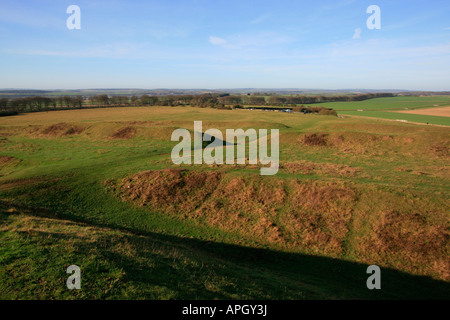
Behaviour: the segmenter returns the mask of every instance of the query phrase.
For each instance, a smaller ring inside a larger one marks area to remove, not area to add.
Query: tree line
[[[3,114],[8,113],[16,113],[29,112],[44,111],[61,109],[70,108],[81,108],[83,103],[83,99],[81,96],[69,97],[71,96],[51,97],[36,96],[34,97],[28,97],[11,99],[3,98],[0,99],[0,110]]]
[[[318,95],[314,96],[310,95],[293,95],[289,96],[275,95],[266,96],[246,95],[238,95],[207,93],[209,94],[150,96],[152,95],[130,96],[116,95],[110,96],[105,94],[86,97],[79,96],[66,96],[48,97],[40,96],[17,98],[10,99],[6,98],[0,98],[0,115],[8,115],[20,113],[80,108],[140,106],[193,106],[205,108],[205,107],[223,109],[230,109],[244,105],[255,106],[280,106],[295,107],[300,105],[321,103],[325,102],[348,101],[360,101],[375,98],[396,96],[391,93],[374,93],[354,95],[328,96]]]

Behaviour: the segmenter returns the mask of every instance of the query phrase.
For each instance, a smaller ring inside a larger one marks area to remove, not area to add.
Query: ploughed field
[[[427,108],[423,109],[411,110],[397,111],[401,113],[406,113],[423,115],[427,115],[445,117],[450,117],[450,105],[445,107]]]
[[[0,118],[0,294],[0,298],[125,299],[349,299],[448,298],[450,291],[449,227],[450,127],[384,121],[367,118],[344,118],[306,114],[236,110],[220,110],[185,107],[136,107],[43,112]],[[177,142],[170,142],[172,132],[180,127],[193,131],[194,121],[202,120],[203,128],[232,129],[279,129],[280,167],[276,176],[260,176],[260,165],[173,165],[170,152]],[[82,270],[82,289],[70,291],[65,286],[67,266],[75,264]],[[367,267],[373,264],[381,267],[382,290],[367,290]]]

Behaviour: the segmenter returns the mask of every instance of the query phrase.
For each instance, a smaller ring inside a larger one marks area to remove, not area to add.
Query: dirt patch
[[[447,158],[450,157],[450,151],[448,146],[446,145],[437,144],[430,147],[430,151],[434,154],[439,157],[443,157]]]
[[[311,134],[306,134],[301,137],[301,142],[306,145],[309,146],[326,146],[327,144],[327,136],[329,135],[320,133],[319,134],[313,133],[309,133]]]
[[[77,126],[65,123],[57,123],[44,128],[40,132],[41,135],[52,136],[67,136],[81,134],[84,130],[84,128]]]
[[[7,156],[0,156],[0,167],[15,161],[16,160],[17,160],[16,158]]]
[[[69,129],[66,130],[64,134],[64,136],[70,135],[74,135],[82,133],[84,130],[83,128],[74,126],[70,126]]]
[[[133,138],[136,134],[136,129],[133,127],[128,126],[120,129],[110,136],[111,139],[129,139]]]

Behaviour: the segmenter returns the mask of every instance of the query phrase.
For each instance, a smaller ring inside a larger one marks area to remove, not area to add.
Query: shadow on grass
[[[183,250],[185,252],[192,252],[193,256],[209,257],[214,260],[216,264],[222,262],[229,267],[235,266],[238,274],[242,269],[248,274],[259,274],[260,278],[269,277],[262,282],[282,280],[284,284],[290,281],[301,290],[308,292],[305,298],[322,299],[448,299],[450,295],[450,283],[433,279],[429,277],[412,275],[397,270],[386,268],[381,268],[381,290],[369,290],[366,285],[367,278],[371,275],[366,273],[368,265],[331,258],[295,253],[282,252],[269,249],[244,247],[242,246],[168,235],[145,231],[137,231],[133,229],[113,224],[93,224],[86,219],[75,218],[71,217],[71,221],[97,227],[107,228],[128,233],[125,237],[135,245],[139,242],[139,255],[145,255],[146,251],[142,247],[154,243],[160,243],[167,247]],[[115,252],[108,251],[107,247],[100,253],[104,257],[125,271],[128,281],[139,283],[154,283],[178,291],[186,290],[180,297],[184,299],[196,297],[203,299],[226,299],[230,296],[216,292],[209,292],[203,287],[199,286],[197,290],[203,290],[203,294],[198,295],[192,291],[196,285],[189,277],[189,273],[194,270],[190,269],[172,272],[169,264],[164,268],[158,267],[150,272],[133,259]],[[1,224],[7,215],[12,214],[11,207],[18,212],[38,217],[67,220],[68,216],[59,216],[47,210],[27,208],[0,201],[0,211],[4,213],[0,217]],[[285,299],[281,294],[274,299]],[[246,285],[241,279],[242,286]],[[183,283],[184,278],[187,283]]]

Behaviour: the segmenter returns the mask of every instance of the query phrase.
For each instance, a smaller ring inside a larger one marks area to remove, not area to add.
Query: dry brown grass
[[[359,168],[352,167],[348,165],[341,165],[329,163],[318,163],[307,161],[298,161],[294,162],[286,162],[281,164],[281,169],[293,174],[299,173],[307,175],[314,174],[325,174],[329,175],[346,177],[355,176],[360,172]]]
[[[73,125],[66,123],[56,123],[58,124],[53,124],[42,129],[39,133],[40,135],[49,136],[57,136],[57,137],[74,135],[81,134],[84,130],[84,128],[80,126]]]
[[[446,158],[450,157],[450,148],[447,146],[449,145],[439,144],[435,144],[431,146],[429,150],[435,155],[439,157],[443,157]]]
[[[311,248],[312,252],[326,254],[330,256],[339,256],[343,250],[343,242],[349,230],[348,225],[350,221],[352,213],[352,204],[356,199],[356,192],[351,188],[339,183],[320,183],[316,181],[306,183],[295,180],[290,181],[290,187],[292,191],[291,196],[287,205],[288,210],[283,217],[284,222],[296,239],[295,246]]]
[[[450,268],[449,247],[450,233],[449,229],[442,226],[427,222],[426,218],[423,214],[406,212],[391,211],[381,213],[381,218],[373,227],[373,231],[370,235],[366,243],[372,253],[376,253],[380,258],[389,261],[393,261],[394,266],[406,269],[410,272],[416,273],[419,272],[424,273],[424,269],[428,268],[435,272],[444,280],[450,280]]]
[[[302,136],[301,139],[302,143],[308,146],[326,146],[327,144],[327,134],[319,133],[310,133]]]
[[[371,128],[373,132],[359,132],[345,127],[338,131],[325,133],[321,132],[308,133],[301,136],[300,138],[294,139],[295,134],[281,135],[281,142],[285,145],[289,145],[293,148],[312,148],[325,149],[332,149],[336,151],[335,155],[347,154],[354,155],[377,156],[383,156],[387,155],[396,156],[400,154],[410,156],[414,155],[423,156],[426,151],[436,157],[449,157],[450,144],[448,141],[448,131],[446,132],[440,128],[432,128],[436,131],[428,131],[409,133],[401,129],[397,132],[389,134],[385,134],[385,128],[376,126]],[[349,131],[342,131],[344,129]]]
[[[409,110],[395,111],[398,113],[416,114],[423,115],[439,116],[450,117],[450,105],[445,107],[427,108],[423,109]]]
[[[102,231],[107,230],[97,227],[92,227],[80,223],[76,223],[68,220],[64,220],[41,217],[28,216],[15,208],[10,208],[6,212],[15,213],[14,222],[13,224],[6,224],[0,228],[1,232],[10,231],[20,233],[24,233],[30,236],[41,234],[63,235],[70,238],[82,240],[84,242],[92,243],[97,242],[99,237],[102,235]]]
[[[136,134],[136,130],[134,127],[128,126],[123,128],[122,128],[117,131],[110,136],[109,138],[114,139],[129,139],[133,138]]]
[[[349,132],[344,132],[342,133],[309,133],[302,136],[299,140],[303,145],[310,147],[332,148],[338,150],[342,153],[359,154],[366,154],[369,150],[373,152],[375,145],[381,142],[385,145],[392,142],[392,136],[381,136],[373,134]]]
[[[259,176],[252,176],[244,178],[218,172],[193,172],[177,169],[167,169],[159,171],[146,171],[125,179],[120,183],[119,188],[122,198],[127,201],[131,201],[142,206],[150,206],[170,214],[192,219],[227,230],[250,234],[264,241],[290,246],[304,246],[307,250],[315,252],[326,252],[332,255],[338,255],[342,250],[341,245],[347,231],[347,225],[350,214],[350,201],[354,200],[354,190],[335,183],[301,182],[295,180],[287,181],[275,179],[264,179]],[[287,210],[288,214],[281,214]]]
[[[358,202],[353,206],[354,210],[352,221],[353,238],[351,244],[352,253],[362,263],[376,264],[380,266],[398,269],[409,273],[430,276],[437,279],[449,280],[450,260],[450,244],[449,239],[450,223],[448,209],[448,198],[444,196],[431,200],[426,192],[408,191],[405,187],[393,190],[371,186],[361,187],[358,196]]]
[[[126,122],[127,125],[134,126],[148,127],[152,127],[156,125],[159,125],[154,121],[129,121],[131,122]]]
[[[450,179],[450,167],[448,166],[444,167],[440,166],[426,166],[421,168],[419,169],[421,170],[416,170],[416,168],[409,168],[399,167],[395,168],[395,171],[400,172],[404,172],[409,173],[413,175],[424,176],[436,177],[448,180]]]
[[[200,205],[219,182],[220,174],[215,172],[206,173],[198,172],[187,174],[182,169],[168,169],[160,171],[145,171],[123,180],[121,189],[124,199],[135,201],[141,205],[150,205],[155,208],[167,210],[174,213],[181,209],[185,211],[193,210]]]
[[[18,159],[16,159],[16,158],[8,156],[0,156],[0,167],[12,162]]]
[[[1,156],[0,154],[0,177],[7,175],[23,160],[18,159],[14,157],[8,156]],[[1,190],[2,186],[0,183],[0,188]]]
[[[419,199],[405,207],[405,199],[397,195],[379,191],[367,190],[346,182],[270,178],[253,175],[238,176],[234,174],[215,171],[201,172],[179,169],[166,169],[158,171],[145,171],[112,184],[124,200],[143,206],[148,206],[166,214],[208,225],[227,231],[236,232],[254,239],[293,250],[336,257],[351,253],[358,261],[392,267],[416,274],[430,275],[440,279],[448,279],[450,267],[448,256],[449,248],[449,230],[446,226],[444,213],[425,214],[434,207]],[[312,162],[312,170],[333,170],[338,173],[346,168],[315,167]],[[290,169],[297,170],[297,163]]]

